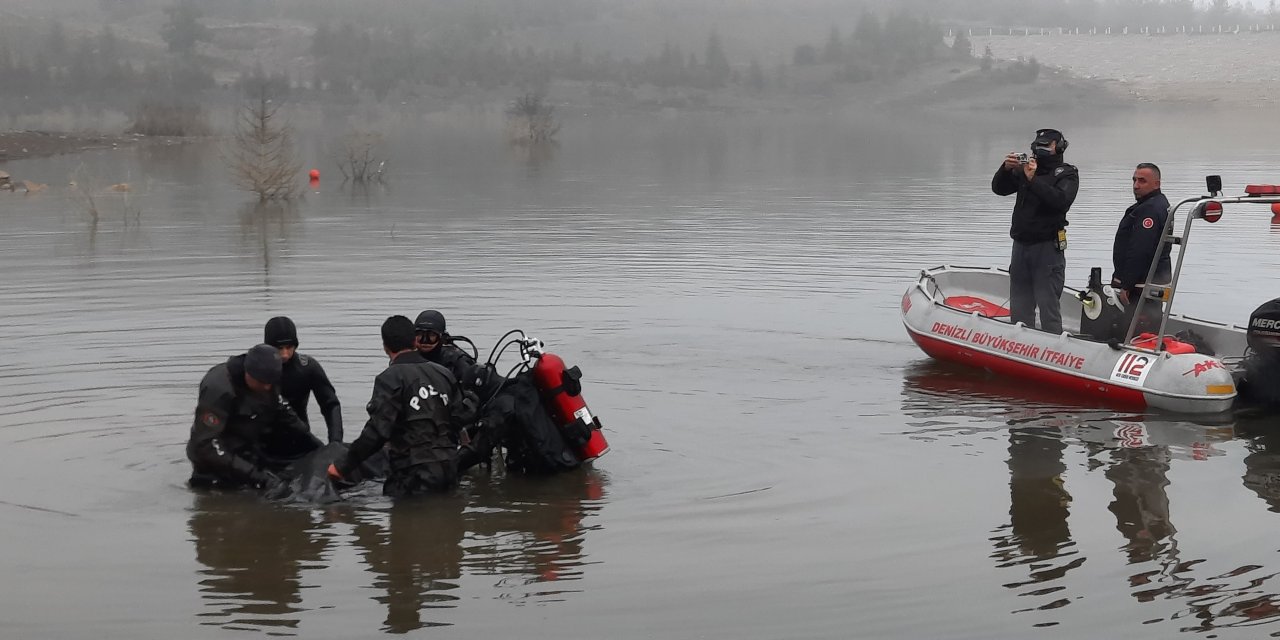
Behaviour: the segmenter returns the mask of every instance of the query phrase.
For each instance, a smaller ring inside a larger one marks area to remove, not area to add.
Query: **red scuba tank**
[[[551,418],[563,432],[580,422],[579,428],[585,427],[590,433],[589,440],[575,451],[583,462],[592,460],[608,452],[609,446],[602,432],[599,420],[591,414],[581,394],[581,371],[575,366],[566,370],[563,359],[551,353],[541,352],[532,367],[533,382],[542,396],[544,404]]]

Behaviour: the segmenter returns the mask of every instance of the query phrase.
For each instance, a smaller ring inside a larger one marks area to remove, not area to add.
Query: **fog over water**
[[[1203,424],[1063,404],[1055,394],[932,363],[911,344],[897,317],[898,300],[920,268],[946,263],[1001,265],[1008,258],[1008,202],[989,193],[989,173],[1043,118],[928,122],[843,114],[819,117],[642,117],[574,120],[549,158],[513,155],[493,129],[466,122],[413,128],[392,145],[396,169],[385,186],[357,192],[325,178],[294,211],[253,211],[227,183],[209,145],[148,146],[12,163],[12,171],[55,183],[78,168],[107,182],[132,179],[134,220],[123,223],[124,198],[103,199],[97,228],[63,191],[5,196],[0,377],[5,544],[0,565],[21,579],[3,588],[7,625],[15,634],[69,637],[220,637],[235,630],[335,638],[449,625],[434,632],[470,638],[522,627],[568,637],[588,629],[615,637],[1026,637],[1047,628],[1152,638],[1210,628],[1220,637],[1255,637],[1272,600],[1275,453],[1231,423]],[[453,499],[395,508],[372,488],[339,508],[274,507],[249,496],[193,496],[183,447],[199,378],[209,366],[257,341],[265,318],[285,312],[298,321],[303,350],[326,364],[352,431],[381,358],[376,327],[384,316],[430,306],[485,348],[508,328],[524,327],[585,372],[584,395],[604,422],[613,450],[589,470],[545,481],[473,473]],[[1189,133],[1175,120],[1123,114],[1098,120],[1062,119],[1084,185],[1072,216],[1067,280],[1077,285],[1108,258],[1113,224],[1128,201],[1128,171],[1139,159],[1160,161],[1170,195],[1199,193],[1202,173],[1220,172],[1231,191],[1269,176],[1277,153],[1234,120]],[[1179,306],[1188,313],[1237,322],[1265,298],[1279,240],[1264,214],[1245,210],[1196,237]]]
[[[300,167],[321,172],[294,203],[259,205],[230,181],[224,137],[120,139],[117,147],[2,162],[20,188],[0,198],[0,488],[0,638],[450,637],[793,638],[1263,637],[1280,634],[1280,563],[1272,537],[1280,513],[1280,451],[1274,420],[1122,413],[1009,379],[930,361],[910,340],[900,321],[900,298],[923,269],[940,265],[1007,266],[1011,200],[990,193],[991,175],[1007,152],[1026,149],[1037,127],[1061,128],[1082,182],[1070,216],[1067,285],[1084,286],[1092,266],[1110,270],[1112,240],[1139,161],[1159,163],[1170,200],[1202,194],[1205,174],[1220,174],[1229,195],[1249,184],[1280,182],[1269,108],[1249,100],[1171,101],[1163,90],[1220,91],[1250,49],[1190,42],[1208,76],[1179,84],[1180,52],[1139,79],[1112,59],[1150,50],[1133,41],[987,37],[1003,74],[1024,54],[1106,84],[1122,80],[1140,89],[1124,107],[1023,108],[1053,94],[1049,77],[993,82],[962,110],[940,100],[873,109],[866,87],[901,99],[953,76],[980,78],[978,59],[927,61],[898,85],[878,75],[892,62],[820,57],[832,23],[849,39],[864,5],[805,1],[789,14],[773,3],[617,3],[530,2],[529,7],[565,6],[579,23],[497,31],[534,47],[568,33],[633,48],[635,68],[614,60],[590,72],[639,74],[633,83],[566,78],[553,55],[545,85],[412,77],[378,100],[365,84],[339,95],[295,75],[281,116],[294,126]],[[386,316],[437,308],[486,355],[500,335],[519,327],[583,370],[583,393],[613,449],[587,468],[545,479],[474,469],[452,495],[396,504],[365,485],[334,506],[280,505],[251,495],[192,492],[185,450],[199,381],[209,368],[260,341],[266,319],[285,314],[297,321],[302,351],[324,364],[342,402],[348,443],[362,427],[373,377],[386,366],[377,329]],[[350,6],[319,3],[323,19],[293,22],[298,2],[203,4],[216,35],[189,54],[167,52],[159,35],[168,2],[55,0],[2,7],[0,20],[36,20],[40,43],[56,15],[74,38],[110,21],[135,62],[195,56],[219,83],[199,95],[208,123],[224,135],[241,93],[232,73],[255,52],[308,56],[317,24],[352,19]],[[1228,208],[1222,222],[1193,229],[1175,310],[1234,324],[1279,293],[1280,231],[1264,208]],[[50,93],[0,94],[0,127],[123,131],[142,90],[86,99],[54,76]],[[561,125],[551,144],[511,144],[509,100],[540,88]],[[381,132],[384,181],[352,186],[338,171],[342,136],[356,130]],[[641,59],[662,52],[663,31],[633,31],[621,14],[677,25],[685,76],[643,75]],[[939,4],[921,29],[980,23],[999,2]],[[735,78],[706,87],[708,29],[718,22]],[[477,34],[504,1],[473,4]],[[453,15],[466,3],[430,2],[419,17]],[[260,22],[263,46],[229,48]],[[406,15],[375,1],[370,23]],[[815,44],[817,62],[796,64],[796,47]],[[785,14],[769,38],[746,29]],[[750,58],[762,60],[763,84],[751,84]]]

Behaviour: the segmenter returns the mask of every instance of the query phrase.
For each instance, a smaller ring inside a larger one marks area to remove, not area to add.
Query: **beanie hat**
[[[282,361],[277,348],[267,344],[259,344],[250,349],[246,354],[244,361],[245,372],[258,381],[267,384],[277,384],[280,380],[282,372]]]
[[[270,319],[266,324],[264,332],[264,343],[275,347],[290,346],[298,346],[297,330],[294,323],[289,317],[279,316]]]

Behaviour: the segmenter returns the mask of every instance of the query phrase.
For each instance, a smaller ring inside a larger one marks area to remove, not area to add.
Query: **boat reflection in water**
[[[586,520],[603,506],[606,480],[602,472],[589,468],[548,478],[501,477],[475,473],[456,494],[390,502],[376,495],[376,487],[347,503],[314,509],[280,506],[243,494],[197,495],[189,524],[201,569],[200,589],[208,610],[202,614],[212,624],[231,629],[251,629],[279,634],[298,627],[304,607],[303,572],[310,572],[307,587],[321,589],[336,582],[324,572],[336,547],[350,543],[372,577],[373,599],[386,609],[383,632],[399,633],[448,624],[446,612],[459,606],[460,579],[465,576],[495,576],[493,597],[521,602],[561,600],[575,591],[567,585],[580,578],[587,563],[583,547],[585,532],[594,528]],[[358,601],[344,604],[344,608],[358,608]]]
[[[1280,513],[1280,420],[1273,418],[1258,419],[1241,423],[1241,433],[1256,435],[1248,444],[1249,453],[1245,456],[1246,470],[1242,480],[1244,484],[1266,502],[1270,511]]]
[[[1060,625],[1066,612],[1054,612],[1111,587],[1088,585],[1095,575],[1071,577],[1090,555],[1106,564],[1112,561],[1077,545],[1069,525],[1073,502],[1068,479],[1074,480],[1082,491],[1097,485],[1085,477],[1100,470],[1112,489],[1108,508],[1125,543],[1117,549],[1127,575],[1127,589],[1137,603],[1164,602],[1165,608],[1140,614],[1143,624],[1171,622],[1181,631],[1201,631],[1276,622],[1280,617],[1280,597],[1271,583],[1278,572],[1263,567],[1273,554],[1270,547],[1259,560],[1228,571],[1208,572],[1199,565],[1213,566],[1206,557],[1190,557],[1180,548],[1168,492],[1170,470],[1180,464],[1201,463],[1225,455],[1224,444],[1257,430],[1228,415],[1223,424],[1199,424],[1171,418],[1121,414],[1065,405],[1053,391],[1021,387],[1014,381],[932,361],[908,368],[903,387],[903,413],[922,419],[910,436],[926,439],[1007,432],[1010,518],[994,529],[992,558],[999,569],[1012,572],[1004,586],[1017,593],[1019,606],[1012,612],[1029,615],[1032,627]],[[1278,434],[1245,442],[1251,453],[1245,458],[1244,484],[1270,505],[1270,510],[1280,512],[1280,436],[1274,419],[1265,422]],[[1099,532],[1076,533],[1086,540],[1097,540]],[[1167,615],[1169,600],[1181,603],[1172,615]],[[1078,526],[1096,521],[1088,516],[1078,519]]]

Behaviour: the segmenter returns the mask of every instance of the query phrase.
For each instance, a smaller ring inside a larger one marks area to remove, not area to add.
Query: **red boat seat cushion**
[[[1011,315],[1009,309],[976,296],[962,295],[945,297],[943,304],[969,313],[976,312],[985,317],[994,318],[1007,317]]]
[[[1165,350],[1172,354],[1184,354],[1196,352],[1194,345],[1179,340],[1171,336],[1164,336],[1164,346]],[[1132,340],[1132,344],[1135,346],[1148,349],[1154,349],[1156,345],[1155,333],[1141,333]]]

